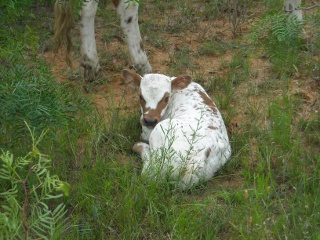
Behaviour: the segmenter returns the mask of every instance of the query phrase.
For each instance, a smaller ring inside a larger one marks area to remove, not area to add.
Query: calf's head
[[[156,124],[160,122],[166,111],[169,103],[172,92],[172,90],[177,90],[186,88],[191,82],[191,76],[181,76],[173,79],[167,76],[160,74],[147,74],[142,77],[136,73],[134,73],[128,70],[123,70],[123,75],[127,82],[132,82],[139,86],[139,94],[142,117],[140,123],[149,128],[153,128]]]

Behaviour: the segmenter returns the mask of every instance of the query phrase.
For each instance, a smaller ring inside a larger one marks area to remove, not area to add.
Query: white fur
[[[117,11],[121,21],[121,26],[127,42],[132,62],[135,67],[140,71],[144,73],[148,73],[152,71],[151,65],[148,61],[147,56],[144,50],[145,49],[141,49],[141,45],[142,41],[139,28],[138,19],[138,3],[134,1],[127,3],[123,0],[121,0],[117,8]],[[129,18],[131,18],[131,23],[127,23]]]
[[[142,94],[146,102],[146,107],[148,107],[152,109],[156,108],[158,103],[162,98],[164,96],[165,92],[171,92],[171,79],[168,77],[164,75],[160,74],[146,74],[141,80],[141,86],[145,86],[141,89],[141,94]],[[159,78],[163,79],[163,81],[158,81]]]
[[[192,82],[185,88],[181,90],[171,90],[171,86],[168,81],[174,79],[161,74],[149,74],[141,79],[140,87],[143,96],[149,106],[154,106],[154,102],[158,102],[166,91],[172,94],[167,107],[161,116],[161,121],[152,129],[142,126],[142,139],[150,143],[138,143],[134,145],[134,150],[140,153],[143,160],[143,165],[142,174],[149,176],[157,180],[164,179],[168,177],[170,181],[175,181],[178,188],[185,190],[202,181],[210,179],[228,160],[231,154],[231,149],[228,138],[227,131],[220,113],[216,108],[215,112],[205,103],[198,91],[205,93],[205,91],[199,84]],[[154,99],[151,98],[154,93]]]
[[[285,0],[285,5],[284,3],[285,10],[291,13],[292,13],[293,16],[296,16],[297,20],[303,21],[302,11],[300,7],[301,7],[301,0]],[[290,6],[291,4],[291,8]]]
[[[84,3],[80,12],[80,25],[81,47],[81,55],[85,60],[92,68],[93,72],[98,72],[100,68],[95,39],[95,30],[94,25],[95,15],[97,10],[98,2],[94,0],[89,1]]]

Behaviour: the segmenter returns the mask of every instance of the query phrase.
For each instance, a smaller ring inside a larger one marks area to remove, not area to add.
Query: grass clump
[[[198,48],[198,52],[200,55],[213,56],[220,56],[226,52],[224,48],[221,44],[219,44],[212,42],[204,42],[201,47]]]
[[[289,150],[293,146],[291,140],[293,132],[292,131],[291,127],[293,118],[293,114],[291,108],[290,99],[289,101],[288,97],[284,96],[282,100],[282,102],[280,99],[276,99],[271,105],[269,109],[269,114],[271,121],[271,128],[274,144],[277,145],[281,146],[281,148],[285,150]]]
[[[298,57],[303,47],[303,22],[287,14],[270,14],[272,15],[267,15],[255,23],[251,31],[250,37],[255,45],[259,48],[262,48],[264,52],[270,59],[275,72],[281,76],[283,73],[288,74],[292,74],[296,69],[300,67],[301,62],[301,58]]]
[[[170,61],[170,68],[169,73],[170,71],[171,75],[178,75],[184,73],[185,73],[189,70],[190,71],[194,71],[195,67],[195,64],[191,57],[193,53],[192,54],[192,50],[187,47],[182,47],[184,48],[179,48],[174,51],[173,54],[169,55]]]
[[[1,125],[0,130],[2,138],[1,145],[9,147],[25,141],[28,131],[24,121],[28,122],[29,126],[35,129],[36,136],[46,129],[51,129],[47,136],[53,137],[52,133],[56,131],[60,128],[67,125],[72,118],[70,114],[74,109],[71,103],[71,97],[69,92],[62,88],[57,86],[52,77],[47,66],[41,60],[35,60],[33,64],[38,67],[28,66],[18,61],[13,61],[9,63],[11,67],[2,66],[1,69],[3,78],[0,87],[0,110],[2,113],[0,117]]]

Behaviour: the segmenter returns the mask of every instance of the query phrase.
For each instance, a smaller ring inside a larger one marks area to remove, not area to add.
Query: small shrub
[[[43,61],[35,60],[30,61],[28,66],[24,60],[19,59],[17,60],[7,61],[10,67],[0,66],[0,70],[2,74],[0,89],[0,120],[1,123],[0,128],[0,146],[5,146],[9,148],[12,146],[19,146],[19,142],[28,142],[28,130],[24,122],[26,120],[32,129],[35,129],[35,134],[37,137],[46,129],[50,130],[47,137],[54,138],[56,131],[63,126],[66,126],[72,118],[70,113],[75,111],[75,107],[71,95],[66,89],[59,86],[55,83],[47,65]],[[34,63],[38,67],[32,66]]]
[[[228,14],[229,18],[229,22],[231,26],[231,30],[233,35],[233,38],[237,37],[238,30],[240,26],[244,21],[247,13],[248,7],[250,6],[250,2],[249,1],[239,0],[228,0],[229,6]]]
[[[302,47],[302,42],[303,22],[302,22],[291,16],[286,14],[274,14],[272,15],[268,15],[263,18],[255,23],[251,31],[252,31],[250,37],[253,42],[258,48],[262,48],[265,53],[271,60],[274,69],[276,73],[280,75],[283,73],[292,73],[299,66],[301,58],[297,58]]]
[[[69,185],[61,180],[55,175],[51,175],[49,170],[51,161],[45,155],[41,154],[37,148],[39,141],[44,137],[43,132],[38,140],[34,138],[34,133],[31,133],[32,139],[32,149],[29,154],[23,157],[14,158],[12,153],[2,151],[0,158],[0,176],[1,180],[0,191],[0,200],[1,204],[0,219],[1,226],[0,229],[0,239],[32,239],[36,238],[47,239],[60,239],[62,233],[65,229],[65,217],[66,211],[64,203],[57,203],[57,199],[61,198],[69,193]],[[63,192],[58,195],[57,191]]]

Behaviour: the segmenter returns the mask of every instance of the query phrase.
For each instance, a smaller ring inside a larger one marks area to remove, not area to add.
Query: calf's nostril
[[[146,126],[155,126],[157,123],[157,119],[151,118],[144,118],[144,123],[145,121]]]

